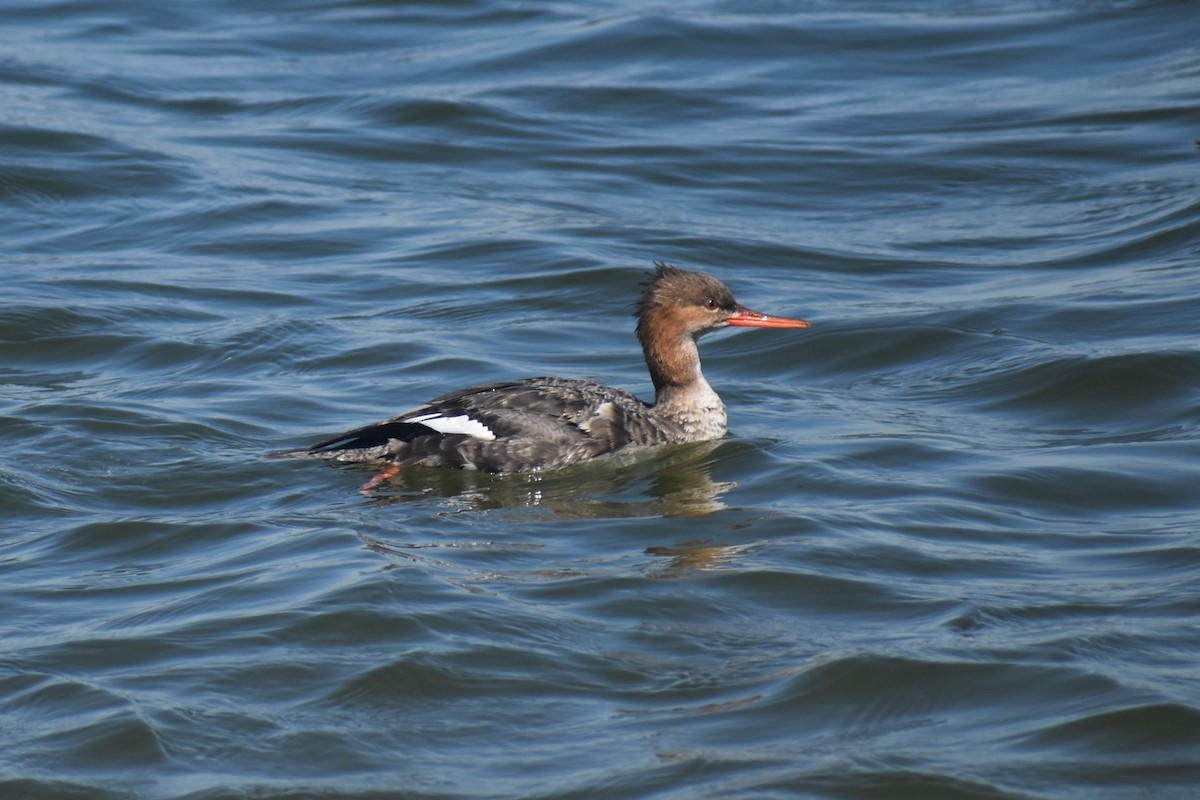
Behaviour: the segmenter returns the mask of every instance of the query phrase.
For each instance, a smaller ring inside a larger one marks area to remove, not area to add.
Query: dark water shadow
[[[368,504],[379,506],[435,500],[448,509],[481,512],[522,509],[533,510],[549,519],[618,519],[640,517],[698,517],[727,508],[720,498],[737,484],[712,480],[711,469],[723,441],[632,451],[554,472],[516,475],[492,475],[475,472],[429,468],[407,468],[366,492]]]

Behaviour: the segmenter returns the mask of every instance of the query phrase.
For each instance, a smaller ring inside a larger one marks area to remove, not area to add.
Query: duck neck
[[[690,335],[681,335],[676,339],[664,341],[661,337],[641,336],[646,362],[655,390],[655,404],[653,409],[657,417],[678,427],[682,441],[705,440],[719,438],[725,434],[727,429],[726,411],[722,401],[703,376],[696,340]]]

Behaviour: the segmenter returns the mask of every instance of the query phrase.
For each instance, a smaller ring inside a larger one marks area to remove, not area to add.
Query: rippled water
[[[703,2],[669,5],[464,2],[157,3],[100,1],[7,4],[0,49],[0,191],[7,283],[0,299],[0,511],[0,796],[19,798],[435,797],[1194,798],[1200,795],[1200,264],[1200,19],[1189,2]],[[591,377],[649,394],[629,315],[642,276],[656,258],[716,273],[752,308],[812,319],[812,331],[740,331],[704,340],[705,371],[730,408],[729,439],[531,478],[414,471],[363,497],[363,470],[261,459],[471,383],[541,374]]]

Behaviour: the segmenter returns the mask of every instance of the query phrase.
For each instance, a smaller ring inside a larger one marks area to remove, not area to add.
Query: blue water
[[[9,2],[0,21],[0,219],[6,278],[0,309],[0,798],[1032,798],[1200,798],[1200,18],[1191,2],[700,2],[665,5],[475,2],[90,2]],[[722,332],[701,343],[707,377],[730,407],[730,438],[552,474],[502,478],[414,469],[364,497],[365,470],[260,457],[377,420],[469,383],[545,374],[595,378],[650,396],[629,313],[654,259],[715,273],[751,308],[813,320],[812,330]]]

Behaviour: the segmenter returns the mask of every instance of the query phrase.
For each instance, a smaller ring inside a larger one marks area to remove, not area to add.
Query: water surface
[[[0,44],[0,190],[8,281],[0,303],[0,511],[0,795],[27,798],[431,797],[1193,798],[1200,783],[1200,492],[1200,367],[1196,309],[1200,307],[1200,17],[1184,2],[622,3],[599,9],[563,3],[97,3],[10,3]],[[416,470],[363,497],[364,470],[261,459],[471,383],[542,374],[591,377],[649,395],[629,313],[653,259],[713,272],[753,308],[813,320],[812,331],[732,331],[704,340],[705,373],[731,409],[729,439],[544,475],[503,478]]]

